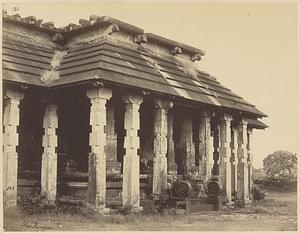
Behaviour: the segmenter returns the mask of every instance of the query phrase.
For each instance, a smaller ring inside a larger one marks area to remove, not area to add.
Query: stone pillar
[[[183,164],[184,174],[190,174],[192,166],[195,166],[195,148],[193,142],[192,136],[193,132],[192,123],[192,116],[191,112],[187,111],[183,113],[180,113],[182,117],[181,120],[182,120],[181,125],[181,131],[179,140],[183,154]]]
[[[91,103],[90,114],[90,120],[91,132],[89,138],[89,143],[91,148],[91,152],[89,158],[89,176],[88,185],[87,202],[89,207],[95,210],[100,213],[104,213],[108,210],[105,208],[106,202],[106,160],[107,156],[106,151],[106,117],[106,102],[110,99],[112,95],[112,91],[106,88],[100,87],[99,88],[91,89],[87,91],[87,95],[90,99]]]
[[[219,175],[219,170],[220,152],[220,125],[218,122],[215,127],[213,129],[213,167],[212,171],[213,175]]]
[[[155,103],[154,128],[154,141],[153,150],[154,154],[153,163],[153,194],[160,194],[166,191],[167,187],[167,139],[168,125],[167,121],[168,117],[167,116],[168,110],[172,107],[172,103],[168,101],[158,100],[156,98]]]
[[[248,181],[249,187],[249,197],[252,198],[251,190],[253,185],[253,179],[254,181],[253,174],[253,142],[252,143],[253,135],[253,131],[252,129],[248,129],[247,133],[248,143],[248,175],[249,183]]]
[[[205,177],[206,181],[210,179],[211,177],[211,173],[212,155],[213,151],[212,147],[211,128],[211,119],[210,114],[206,111],[205,111],[201,114],[200,118],[199,131],[199,154],[200,158],[199,165],[199,174],[203,175]]]
[[[232,176],[231,177],[232,181],[232,190],[236,196],[237,190],[237,168],[238,160],[237,156],[238,142],[238,132],[236,127],[232,127],[231,147],[231,166]]]
[[[115,114],[114,107],[112,102],[108,103],[106,109],[107,115],[106,113],[107,118],[106,133],[106,142],[107,148],[106,146],[107,160],[106,158],[107,167],[106,165],[107,171],[107,175],[110,175],[121,174],[121,165],[122,164],[117,161],[117,135],[115,131]]]
[[[24,96],[23,94],[14,90],[6,89],[4,95],[4,102],[3,125],[3,199],[5,207],[10,206],[17,206],[17,181],[18,161],[18,157],[17,148],[19,141],[17,129],[19,125],[20,114],[19,105]]]
[[[142,97],[135,95],[129,94],[122,98],[125,104],[124,128],[125,130],[124,148],[125,152],[123,166],[123,185],[122,198],[123,206],[133,212],[141,211],[140,202],[140,182],[139,178],[140,166],[140,162],[138,153],[140,146],[139,147],[140,142],[138,133],[140,126],[140,122],[139,109],[143,99]]]
[[[242,206],[243,205],[247,204],[249,201],[248,177],[248,168],[247,157],[248,159],[247,150],[247,122],[243,118],[238,125],[238,148],[237,155],[238,159],[237,172],[237,203]]]
[[[226,197],[229,203],[231,203],[231,168],[230,160],[231,154],[230,144],[231,138],[231,124],[232,118],[229,114],[224,114],[221,120],[220,129],[220,156],[219,154],[220,159],[219,170],[220,182],[226,195]]]
[[[168,174],[171,175],[177,175],[177,165],[175,161],[175,152],[173,134],[173,111],[170,110],[168,111],[167,120],[168,131],[167,136],[167,148],[168,146],[167,153],[167,158],[168,162],[167,164],[168,170]]]
[[[44,132],[42,142],[43,150],[41,168],[41,196],[44,202],[54,204],[56,199],[57,191],[57,155],[56,148],[58,143],[58,139],[56,134],[56,130],[58,127],[58,122],[57,105],[49,103],[47,103],[44,111],[43,122],[43,126]]]

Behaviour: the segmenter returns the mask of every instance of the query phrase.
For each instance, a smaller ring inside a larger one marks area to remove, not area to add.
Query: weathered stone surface
[[[124,207],[131,211],[135,212],[140,210],[140,186],[139,175],[140,167],[138,151],[139,147],[139,140],[138,131],[140,127],[139,111],[140,105],[144,99],[140,96],[129,94],[122,98],[125,104],[124,128],[126,132],[124,143],[125,153],[123,161],[123,179],[122,202]]]
[[[183,173],[186,174],[190,174],[191,172],[191,168],[196,165],[195,164],[195,146],[193,142],[192,136],[193,132],[192,121],[192,112],[188,111],[183,112],[183,111],[177,114],[181,115],[180,116],[180,129],[178,141],[182,154],[181,156],[183,161]]]
[[[106,161],[107,174],[120,174],[121,164],[122,163],[117,162],[117,135],[115,131],[115,113],[113,103],[109,102],[106,106],[106,123],[107,121],[106,128],[106,152],[107,156]]]
[[[236,195],[237,189],[237,166],[238,160],[237,156],[238,142],[238,132],[236,127],[232,127],[231,147],[231,168],[232,176],[231,174],[232,184],[232,190]]]
[[[167,114],[169,109],[172,107],[172,103],[168,101],[164,101],[155,99],[155,104],[154,128],[154,144],[153,148],[154,154],[153,164],[154,162],[153,173],[153,194],[160,194],[165,191],[166,191],[167,187],[167,157],[166,159],[167,151],[167,142],[168,124],[167,122],[168,118]]]
[[[106,211],[105,205],[106,201],[106,158],[107,156],[105,148],[106,146],[106,136],[105,129],[107,117],[106,114],[106,101],[112,97],[112,90],[100,87],[93,89],[87,91],[87,95],[90,99],[91,103],[90,116],[90,124],[92,130],[90,134],[89,139],[91,150],[89,161],[89,176],[88,187],[87,200],[88,206],[94,209],[100,213],[105,213]]]
[[[249,187],[249,196],[252,200],[251,188],[252,190],[253,182],[253,140],[252,142],[253,135],[253,131],[252,129],[248,129],[247,131],[248,145],[247,144],[248,152],[248,169],[249,183],[248,181]]]
[[[231,152],[230,146],[231,136],[231,124],[232,118],[229,114],[224,114],[221,120],[220,129],[220,161],[219,168],[220,182],[226,195],[226,197],[229,203],[231,202],[231,166],[230,162]]]
[[[168,165],[168,174],[171,175],[176,175],[177,173],[177,165],[175,161],[175,151],[174,147],[173,130],[173,114],[174,112],[169,110],[167,118],[168,118],[167,123],[168,127],[167,140],[168,148],[167,153]]]
[[[237,175],[237,199],[241,205],[241,203],[248,203],[249,199],[248,178],[248,169],[247,156],[248,158],[247,151],[247,121],[243,120],[238,124],[238,145],[237,158],[238,156]]]
[[[43,123],[44,133],[42,142],[43,150],[42,158],[41,179],[41,195],[45,202],[50,203],[54,203],[56,199],[57,187],[56,189],[57,179],[57,155],[55,149],[57,146],[57,140],[56,131],[58,124],[57,105],[53,104],[48,104],[45,109],[43,119]]]
[[[13,90],[7,89],[4,94],[4,105],[3,126],[4,130],[3,137],[3,196],[4,206],[15,206],[17,203],[17,182],[18,160],[18,153],[16,152],[16,148],[18,145],[18,139],[17,127],[19,124],[20,115],[19,106],[21,100],[23,99],[24,95],[21,93]]]
[[[211,133],[211,118],[209,113],[205,111],[198,117],[200,117],[199,130],[199,154],[200,158],[199,163],[199,174],[204,176],[206,180],[210,179],[211,177],[211,173],[212,155],[213,151]]]

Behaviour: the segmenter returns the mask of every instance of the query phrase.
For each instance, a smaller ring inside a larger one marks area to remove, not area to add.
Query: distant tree
[[[296,154],[294,154],[288,151],[278,150],[280,151],[275,151],[274,153],[267,156],[263,161],[264,170],[266,175],[269,179],[274,180],[286,182],[289,182],[297,180],[297,159]]]

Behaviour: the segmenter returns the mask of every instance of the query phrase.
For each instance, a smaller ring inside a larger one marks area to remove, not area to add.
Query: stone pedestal
[[[232,194],[231,185],[231,166],[230,162],[231,152],[230,146],[231,136],[231,124],[232,118],[230,115],[224,114],[223,118],[221,119],[220,132],[220,161],[219,168],[220,182],[226,195],[226,197],[229,203],[231,203],[231,192]]]
[[[17,205],[17,183],[18,161],[18,154],[16,150],[19,140],[17,129],[19,122],[20,117],[19,105],[24,96],[22,93],[13,90],[7,89],[4,93],[4,102],[3,125],[3,199],[5,207]]]
[[[45,108],[43,119],[43,123],[44,133],[42,141],[43,151],[42,157],[41,180],[41,195],[43,202],[53,204],[55,203],[57,192],[57,157],[56,148],[58,143],[58,139],[56,134],[56,130],[58,127],[58,122],[57,105],[49,103]]]
[[[138,133],[140,126],[140,122],[139,109],[142,102],[143,98],[139,96],[129,94],[122,98],[125,104],[124,128],[125,130],[124,149],[125,153],[123,161],[123,182],[122,199],[123,207],[133,212],[137,212],[141,210],[140,203],[140,183],[139,179],[140,165],[140,161],[138,153],[139,147],[140,149],[139,142],[140,144]]]
[[[167,156],[166,158],[167,152],[167,134],[168,130],[167,119],[167,114],[168,110],[172,107],[172,103],[165,101],[159,100],[155,100],[155,104],[154,127],[154,143],[153,150],[154,154],[153,163],[153,194],[160,194],[166,191],[167,187]]]
[[[237,199],[239,204],[247,204],[249,201],[249,196],[248,175],[248,167],[247,156],[248,158],[247,151],[247,121],[243,120],[238,124],[238,148],[237,155],[238,159],[237,172]]]
[[[106,205],[106,160],[107,156],[105,148],[106,148],[106,135],[105,131],[106,123],[106,102],[110,99],[112,95],[112,91],[105,88],[100,87],[94,89],[88,90],[87,95],[90,99],[91,103],[90,114],[90,118],[91,132],[89,138],[90,145],[91,149],[89,160],[89,178],[88,185],[87,200],[88,206],[94,209],[99,213],[103,213],[107,212]]]

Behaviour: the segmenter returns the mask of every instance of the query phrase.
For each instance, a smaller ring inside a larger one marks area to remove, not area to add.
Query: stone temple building
[[[195,171],[207,181],[214,175],[218,177],[228,203],[248,204],[251,200],[250,191],[253,183],[252,172],[252,133],[254,129],[264,129],[268,127],[258,119],[267,116],[229,89],[221,85],[215,77],[198,69],[197,64],[205,54],[202,50],[150,33],[145,33],[143,29],[106,16],[102,17],[92,15],[89,20],[80,19],[78,24],[70,24],[63,28],[56,28],[52,22],[46,22],[33,16],[22,18],[17,14],[8,16],[4,11],[3,16],[2,71],[3,85],[3,189],[5,206],[16,205],[18,200],[28,197],[41,197],[46,203],[54,203],[58,201],[79,201],[100,212],[118,206],[133,211],[141,211],[144,201],[151,195],[164,193],[168,189],[169,181],[175,178],[183,178]]]

